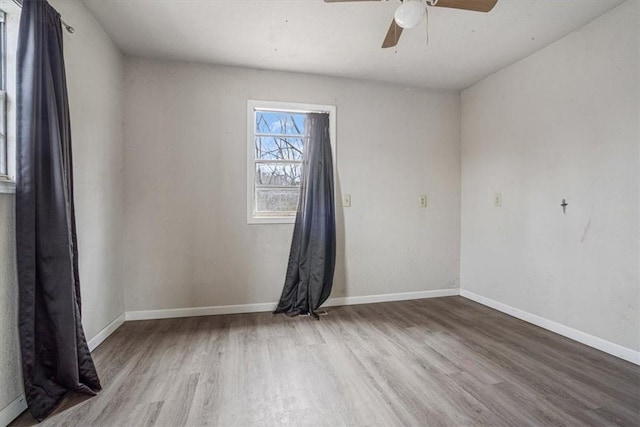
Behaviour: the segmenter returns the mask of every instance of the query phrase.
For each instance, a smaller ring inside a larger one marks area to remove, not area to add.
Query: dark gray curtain
[[[317,319],[316,309],[328,298],[331,291],[335,266],[336,250],[334,185],[333,164],[329,131],[329,115],[322,113],[309,113],[305,122],[305,132],[308,137],[308,145],[305,149],[303,160],[303,175],[299,203],[295,223],[287,271],[283,291],[278,305],[274,313],[285,313],[290,316],[309,314]]]
[[[16,227],[19,297],[19,326],[24,386],[29,410],[36,419],[41,420],[53,411],[67,392],[74,391],[94,395],[101,387],[86,341],[81,323],[80,286],[78,272],[78,253],[74,209],[70,123],[63,53],[61,21],[59,15],[45,0],[24,0],[20,23],[17,56],[17,162]]]

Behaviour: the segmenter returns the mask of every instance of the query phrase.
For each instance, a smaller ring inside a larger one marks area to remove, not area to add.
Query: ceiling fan
[[[404,28],[414,28],[425,17],[427,6],[443,7],[459,9],[480,12],[489,12],[494,7],[498,0],[397,0],[402,3],[396,10],[390,26],[381,47],[386,48],[396,46]],[[328,3],[339,2],[370,1],[389,1],[387,0],[323,0]]]

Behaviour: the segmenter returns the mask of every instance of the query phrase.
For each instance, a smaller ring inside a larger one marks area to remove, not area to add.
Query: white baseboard
[[[454,289],[449,289],[409,292],[402,293],[384,294],[364,296],[340,297],[328,299],[323,305],[325,307],[365,304],[408,300],[432,298],[451,296],[459,296],[459,288]]]
[[[185,308],[155,310],[133,311],[126,311],[126,321],[137,320],[145,320],[202,316],[262,312],[269,312],[274,310],[277,305],[277,302],[265,303],[216,306]],[[330,298],[322,306],[327,307],[397,301],[450,296],[455,296],[459,295],[459,289],[448,289],[376,295]]]
[[[126,321],[162,319],[205,316],[227,314],[234,314],[272,311],[276,307],[276,303],[257,303],[255,304],[227,305],[223,306],[215,306],[197,307],[153,310],[133,311],[126,311]]]
[[[118,328],[125,322],[125,313],[123,313],[119,316],[99,332],[90,340],[88,342],[88,346],[90,351],[94,350],[105,340]]]
[[[461,296],[525,321],[591,347],[635,364],[640,366],[640,352],[619,345],[556,322],[491,299],[460,288]]]
[[[0,426],[6,426],[19,416],[23,412],[27,409],[27,405],[26,400],[24,394],[22,394],[4,408],[0,410]]]

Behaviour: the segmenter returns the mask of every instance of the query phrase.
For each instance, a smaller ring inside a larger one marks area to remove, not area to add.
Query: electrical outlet
[[[343,207],[350,207],[351,205],[351,195],[349,194],[344,194],[343,197]]]
[[[495,193],[494,196],[494,206],[497,207],[501,207],[502,205],[502,194],[500,193]]]
[[[427,207],[427,196],[425,195],[420,195],[419,198],[419,206],[422,207]]]

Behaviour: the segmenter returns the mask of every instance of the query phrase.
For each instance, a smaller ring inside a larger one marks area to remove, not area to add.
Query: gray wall
[[[640,350],[639,149],[639,18],[638,1],[631,0],[543,50],[485,79],[462,93],[462,217],[461,288],[634,350]],[[503,207],[493,207],[493,193],[503,193]],[[562,197],[569,202],[567,213],[563,214],[560,205]]]
[[[15,234],[14,195],[0,194],[0,326],[0,378],[0,410],[16,398],[22,392],[17,324],[17,285],[15,261]]]
[[[65,34],[65,56],[69,89],[73,139],[76,207],[80,254],[80,269],[83,297],[83,321],[86,334],[89,340],[124,311],[122,274],[123,178],[122,95],[122,56],[82,4],[75,0],[51,0],[51,4],[60,11],[65,20],[77,29],[74,35]],[[0,342],[0,411],[22,393],[17,336],[17,288],[15,268],[14,195],[2,194],[0,200]]]
[[[459,94],[316,76],[128,58],[125,71],[126,139],[126,193],[125,298],[127,311],[273,302],[280,298],[293,225],[246,225],[247,100],[253,99],[337,105],[337,170],[341,192],[352,195],[352,208],[338,208],[339,249],[337,272],[332,297],[353,296],[458,288],[459,257],[460,177]],[[418,195],[428,194],[429,208],[418,207]]]

